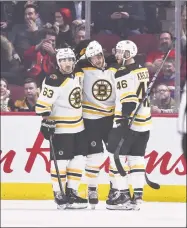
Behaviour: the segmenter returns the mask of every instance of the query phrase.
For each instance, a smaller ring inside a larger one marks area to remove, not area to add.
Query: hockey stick
[[[149,85],[145,94],[145,95],[140,103],[137,108],[129,124],[128,128],[130,129],[139,111],[142,105],[148,97],[153,86],[157,78],[171,51],[172,50],[175,39],[173,39],[172,44],[170,48],[166,54],[161,64],[160,68],[158,68],[153,77],[152,80]],[[114,158],[116,166],[121,176],[125,176],[126,175],[126,171],[124,170],[122,165],[120,161],[119,155],[121,148],[123,144],[126,139],[126,137],[122,137],[120,140],[118,145],[114,153]],[[157,189],[161,187],[159,185],[155,183],[150,181],[145,172],[145,178],[147,182],[147,184],[151,187]],[[127,136],[128,138],[128,133]]]
[[[61,196],[65,196],[65,194],[62,186],[62,182],[61,182],[59,170],[57,162],[54,148],[52,140],[53,139],[53,135],[50,135],[49,142],[50,142],[50,146],[52,154],[53,159],[54,161],[55,169],[57,174],[58,182],[61,194],[63,195]]]

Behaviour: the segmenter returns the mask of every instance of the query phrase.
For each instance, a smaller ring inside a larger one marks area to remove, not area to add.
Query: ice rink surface
[[[18,200],[20,201],[12,200],[1,200],[1,227],[186,227],[186,203],[164,203],[146,202],[142,205],[142,209],[139,211],[110,211],[105,209],[105,203],[101,202],[95,210],[88,209],[76,210],[67,210],[61,211],[57,210],[54,201],[48,200]]]

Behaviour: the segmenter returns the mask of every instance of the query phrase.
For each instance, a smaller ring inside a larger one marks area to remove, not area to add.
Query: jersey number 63
[[[46,87],[45,87],[43,92],[43,96],[47,96],[48,98],[52,98],[52,97],[54,93],[54,91],[50,89],[49,89]]]

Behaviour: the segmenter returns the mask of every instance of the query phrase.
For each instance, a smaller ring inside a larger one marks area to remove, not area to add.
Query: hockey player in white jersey
[[[107,65],[105,62],[105,58],[103,52],[102,46],[96,41],[92,41],[87,45],[85,52],[85,59],[78,62],[84,72],[83,95],[83,114],[86,134],[88,142],[88,147],[86,167],[86,175],[88,182],[88,194],[89,202],[93,208],[98,202],[98,176],[100,171],[100,167],[106,158],[104,155],[103,141],[107,146],[108,140],[108,134],[112,128],[114,115],[115,101],[114,76],[117,71],[117,66]]]
[[[81,69],[75,68],[75,53],[69,48],[64,48],[57,51],[56,58],[59,69],[53,74],[46,78],[42,86],[42,90],[36,104],[36,113],[44,118],[41,127],[41,131],[46,139],[49,140],[50,135],[54,133],[53,138],[53,144],[60,175],[63,186],[63,189],[67,185],[65,198],[61,193],[59,187],[57,175],[54,164],[52,154],[50,154],[51,164],[51,170],[50,170],[53,189],[55,200],[58,209],[69,208],[87,208],[87,199],[84,199],[78,196],[78,189],[81,179],[83,169],[84,171],[85,165],[84,156],[87,151],[87,145],[85,141],[85,136],[83,119],[82,114],[82,89],[81,82],[84,75]]]
[[[115,116],[113,128],[109,136],[108,147],[108,151],[114,154],[121,138],[124,137],[125,139],[124,143],[120,151],[120,160],[122,165],[128,174],[123,179],[123,188],[118,185],[118,191],[113,192],[112,188],[110,191],[108,200],[106,201],[107,209],[117,210],[120,209],[124,210],[139,209],[139,206],[142,201],[145,173],[145,166],[144,157],[152,123],[151,117],[150,104],[149,100],[146,100],[139,111],[130,129],[128,128],[129,121],[133,116],[134,112],[144,96],[148,86],[149,80],[149,76],[148,69],[141,66],[135,62],[134,58],[137,53],[137,45],[131,41],[126,40],[124,41],[120,41],[116,46],[116,58],[121,67],[115,75],[116,100],[115,109]],[[113,179],[121,178],[116,166],[113,155],[111,155],[110,176]],[[129,181],[133,189],[133,196],[132,199],[129,190]]]
[[[186,100],[187,92],[187,83],[185,83],[182,95],[181,100],[179,111],[178,124],[178,130],[182,137],[182,145],[183,153],[186,160],[187,151],[186,150],[186,145],[187,129],[186,123],[187,113],[187,104]]]

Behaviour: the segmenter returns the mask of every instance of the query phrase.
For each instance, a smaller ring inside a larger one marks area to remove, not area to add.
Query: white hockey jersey
[[[84,73],[83,92],[83,117],[87,119],[98,119],[100,118],[114,115],[115,103],[115,80],[114,76],[117,71],[117,69],[115,66],[104,69],[106,70],[101,70],[90,65],[91,66],[83,67],[82,69]]]
[[[187,90],[186,92],[187,82],[184,87],[183,92],[181,99],[180,107],[179,110],[178,125],[178,129],[179,133],[184,134],[186,134],[187,132],[186,120],[187,118],[187,101],[186,103]]]
[[[149,73],[147,68],[143,68],[140,66],[136,64],[132,64],[126,67],[121,67],[118,71],[115,76],[116,95],[115,120],[122,117],[122,104],[126,102],[135,102],[136,104],[136,109],[144,96],[148,86],[149,82]],[[142,105],[131,127],[131,129],[135,131],[142,132],[150,130],[152,125],[151,112],[149,97]],[[131,119],[134,114],[135,110],[134,110],[131,115]],[[115,122],[114,125],[115,127]]]
[[[82,70],[75,70],[74,73],[66,77],[65,77],[59,72],[52,74],[49,78],[44,81],[42,86],[42,90],[37,101],[35,111],[36,109],[36,114],[44,116],[49,116],[48,118],[55,121],[56,125],[55,134],[70,133],[76,133],[80,132],[84,130],[84,126],[82,114],[82,88],[81,84],[82,78],[84,74],[83,74]]]

